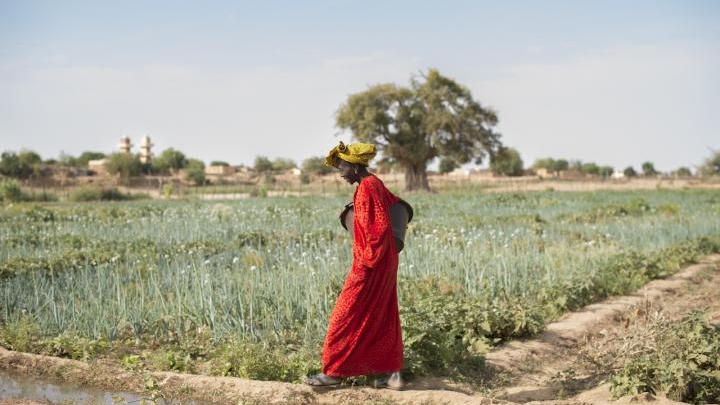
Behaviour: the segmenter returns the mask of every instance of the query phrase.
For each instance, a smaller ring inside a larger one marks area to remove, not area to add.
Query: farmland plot
[[[339,198],[267,198],[222,202],[141,202],[115,204],[5,206],[0,215],[0,344],[12,349],[80,359],[111,358],[129,369],[161,369],[293,381],[319,368],[318,358],[328,316],[351,262],[350,239],[336,217],[346,201]],[[720,196],[710,191],[654,191],[633,192],[486,194],[407,195],[415,211],[400,258],[399,287],[408,372],[465,375],[480,367],[483,353],[500,341],[539,333],[543,326],[563,313],[608,296],[630,292],[651,279],[667,276],[684,264],[720,248]]]

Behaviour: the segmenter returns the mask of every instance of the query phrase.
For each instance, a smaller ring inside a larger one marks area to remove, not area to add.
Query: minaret
[[[132,144],[129,137],[127,136],[122,136],[120,142],[118,145],[118,149],[119,148],[121,153],[130,154],[131,149],[133,145]]]
[[[141,139],[140,144],[140,160],[142,164],[147,164],[151,163],[152,159],[152,155],[151,148],[155,145],[151,141],[150,137],[146,135]]]

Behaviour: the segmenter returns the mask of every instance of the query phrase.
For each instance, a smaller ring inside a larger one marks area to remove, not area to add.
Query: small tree
[[[285,158],[276,158],[272,163],[272,170],[281,171],[292,169],[297,167],[296,163],[291,159]]]
[[[32,151],[22,151],[16,154],[15,152],[7,151],[2,153],[0,160],[0,174],[10,177],[26,179],[33,175],[39,175],[41,170],[42,158],[36,153]]]
[[[568,170],[569,166],[569,162],[564,159],[560,159],[555,161],[552,167],[555,172],[557,173]]]
[[[536,160],[531,167],[534,170],[544,169],[550,171],[554,170],[555,162],[555,160],[551,158],[543,158]]]
[[[2,179],[0,182],[0,202],[18,202],[27,199],[27,196],[23,193],[19,183],[13,179],[6,180]]]
[[[539,172],[543,170],[548,174],[554,174],[558,172],[555,168],[557,162],[551,158],[542,158],[537,160],[533,163],[531,167],[535,172]]]
[[[230,166],[229,163],[222,161],[210,161],[212,162],[208,165],[211,166],[217,166],[228,167]]]
[[[168,148],[152,161],[152,170],[161,173],[176,172],[184,168],[189,164],[185,154],[172,148]]]
[[[196,185],[200,186],[205,184],[205,175],[204,171],[205,167],[205,163],[197,159],[189,159],[186,166],[185,173],[186,179],[192,182]]]
[[[268,158],[264,156],[257,156],[255,159],[253,167],[256,171],[261,172],[271,171],[273,169],[273,165],[272,161]]]
[[[86,168],[88,166],[89,161],[94,160],[99,160],[105,158],[106,156],[104,153],[100,152],[85,151],[77,158],[72,160],[72,166]]]
[[[16,153],[11,151],[6,151],[2,153],[0,160],[0,174],[5,176],[19,178],[22,172],[19,159]]]
[[[127,183],[131,177],[137,176],[141,173],[142,165],[138,157],[131,154],[123,153],[113,153],[106,158],[105,166],[109,174],[118,175],[123,182]]]
[[[302,171],[308,173],[323,175],[331,173],[333,170],[333,168],[324,164],[324,157],[312,157],[304,160],[302,164]]]
[[[641,167],[642,167],[642,171],[644,176],[653,176],[658,174],[654,167],[654,164],[650,162],[644,162]]]
[[[610,166],[601,166],[599,169],[599,175],[603,177],[611,177],[614,172],[614,168]]]
[[[703,164],[699,169],[699,173],[703,176],[720,176],[720,151],[713,151],[713,155],[705,160]]]
[[[501,147],[497,153],[491,156],[490,161],[490,168],[494,175],[515,176],[519,176],[523,174],[523,162],[518,151],[516,149],[512,148]]]
[[[691,170],[687,167],[680,167],[673,173],[677,176],[682,177],[687,177],[692,176],[692,174]]]
[[[583,165],[582,161],[578,160],[571,160],[568,165],[568,169],[571,170],[582,173],[584,173],[583,169]]]
[[[586,163],[583,163],[581,167],[581,171],[586,174],[591,175],[599,175],[600,171],[600,169],[598,165],[594,163],[590,162]]]
[[[636,171],[632,166],[629,166],[624,169],[623,173],[625,177],[633,177],[637,176],[637,172]]]

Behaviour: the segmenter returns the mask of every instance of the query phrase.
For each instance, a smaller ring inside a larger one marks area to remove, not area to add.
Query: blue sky
[[[137,144],[143,135],[151,136],[157,153],[172,147],[203,161],[223,160],[233,164],[252,165],[256,156],[293,159],[299,164],[308,157],[321,156],[340,140],[351,141],[350,135],[334,128],[334,113],[349,95],[381,83],[408,84],[411,78],[433,67],[470,89],[477,101],[498,111],[503,144],[517,149],[528,166],[539,158],[550,157],[609,165],[621,170],[650,160],[658,170],[669,171],[685,166],[694,168],[720,146],[720,1],[389,1],[194,1],[0,1],[0,151],[30,149],[47,158],[89,151],[113,152],[121,136],[127,135]]]

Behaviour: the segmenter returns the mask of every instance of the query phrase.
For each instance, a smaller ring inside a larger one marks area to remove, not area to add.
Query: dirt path
[[[399,392],[361,387],[351,387],[322,392],[299,384],[254,381],[225,377],[213,377],[163,372],[141,374],[128,372],[100,363],[88,364],[76,361],[8,351],[0,347],[0,369],[37,376],[52,381],[63,381],[82,386],[93,386],[125,391],[144,392],[150,398],[153,394],[167,398],[191,398],[221,404],[393,404],[458,405],[516,403],[528,402],[539,405],[562,404],[568,405],[618,403],[611,400],[607,385],[602,384],[603,371],[596,368],[608,354],[623,356],[628,343],[640,335],[653,318],[662,317],[675,320],[693,309],[708,308],[715,322],[720,320],[720,255],[706,257],[700,264],[687,267],[668,279],[653,281],[632,295],[615,298],[591,305],[548,326],[546,331],[534,339],[512,342],[487,354],[487,364],[494,377],[486,384],[492,389],[484,389],[427,378],[409,382],[406,390]],[[660,405],[674,403],[666,399],[640,396],[622,399],[618,402],[649,402]],[[34,404],[20,399],[0,399],[0,404]]]

